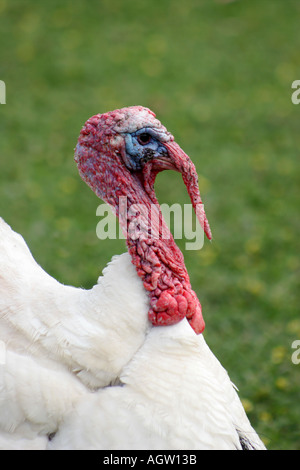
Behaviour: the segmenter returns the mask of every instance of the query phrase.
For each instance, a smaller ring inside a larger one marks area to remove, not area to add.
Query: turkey
[[[158,449],[266,449],[249,422],[237,393],[226,372],[205,343],[203,332],[205,326],[200,302],[192,288],[182,255],[163,219],[154,189],[155,178],[160,171],[172,169],[181,173],[198,219],[207,237],[212,238],[200,195],[196,170],[191,160],[175,142],[173,137],[148,108],[133,106],[94,116],[87,121],[81,130],[74,156],[80,175],[96,194],[113,208],[125,235],[128,252],[111,260],[93,289],[85,290],[62,285],[45,273],[32,257],[25,241],[1,220],[0,229],[0,448],[45,449]]]

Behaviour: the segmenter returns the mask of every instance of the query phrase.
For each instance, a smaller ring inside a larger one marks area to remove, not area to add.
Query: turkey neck
[[[133,263],[136,268],[138,276],[142,279],[144,287],[147,291],[150,299],[149,319],[154,326],[175,324],[186,317],[197,334],[202,332],[205,326],[200,303],[196,295],[191,288],[189,277],[184,262],[184,258],[163,218],[153,187],[155,176],[148,183],[146,193],[141,174],[131,174],[132,185],[125,185],[126,192],[120,198],[120,191],[118,201],[114,200],[114,205],[121,227],[126,238],[127,247]]]

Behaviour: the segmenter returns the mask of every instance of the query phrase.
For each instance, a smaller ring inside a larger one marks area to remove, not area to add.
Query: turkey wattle
[[[146,107],[134,106],[94,116],[87,121],[81,131],[74,156],[81,176],[98,196],[112,206],[127,237],[128,253],[114,258],[91,291],[61,285],[42,270],[33,259],[23,239],[0,220],[0,345],[4,353],[0,358],[0,448],[103,449],[265,449],[263,444],[250,424],[236,392],[226,372],[206,345],[202,333],[204,326],[200,304],[191,286],[182,255],[171,235],[162,237],[168,230],[162,217],[154,190],[155,177],[161,170],[172,169],[181,173],[200,223],[209,239],[211,234],[200,197],[196,170],[190,159],[174,141],[173,137]],[[120,199],[127,198],[129,208],[138,205],[144,209],[121,214]],[[139,221],[138,229],[133,233],[128,229],[137,216]],[[151,225],[148,217],[151,211]]]

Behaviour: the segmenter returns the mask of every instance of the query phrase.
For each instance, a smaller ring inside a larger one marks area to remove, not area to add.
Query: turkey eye
[[[142,145],[146,145],[146,144],[150,143],[151,139],[151,135],[147,133],[141,133],[137,138],[138,142]]]

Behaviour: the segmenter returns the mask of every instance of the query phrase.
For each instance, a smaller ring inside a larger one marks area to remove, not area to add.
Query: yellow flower
[[[246,280],[245,285],[245,289],[253,295],[258,296],[264,291],[265,287],[264,283],[257,279],[250,279],[250,278]]]
[[[288,388],[289,384],[288,380],[287,379],[283,377],[279,377],[276,381],[275,384],[278,389],[282,390],[286,390]]]
[[[287,332],[294,334],[295,336],[299,336],[300,338],[300,319],[296,319],[289,322],[286,327]]]
[[[271,353],[272,362],[275,364],[279,364],[283,362],[286,356],[287,352],[286,348],[285,347],[280,345],[274,348]]]
[[[271,421],[272,419],[272,415],[268,412],[264,411],[260,413],[259,416],[260,421],[267,423]]]
[[[250,238],[245,244],[245,248],[246,252],[250,254],[254,254],[258,253],[261,249],[261,243],[259,239],[255,238]]]
[[[252,402],[250,400],[246,399],[241,399],[241,401],[246,413],[248,413],[252,411],[254,407]]]

